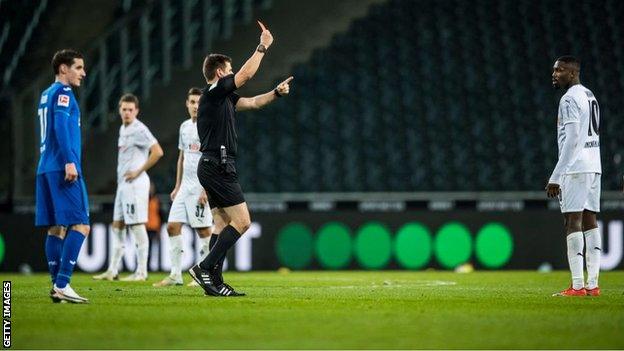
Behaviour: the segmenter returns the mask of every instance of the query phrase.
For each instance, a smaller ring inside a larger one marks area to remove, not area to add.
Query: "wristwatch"
[[[267,49],[263,44],[259,44],[256,50],[257,51],[261,53],[266,53]]]

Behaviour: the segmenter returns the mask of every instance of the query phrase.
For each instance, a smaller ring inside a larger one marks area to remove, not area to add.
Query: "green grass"
[[[165,275],[152,274],[148,283],[99,282],[83,274],[73,277],[72,286],[92,302],[88,305],[52,304],[47,295],[49,288],[48,276],[41,274],[31,276],[5,275],[2,280],[12,280],[12,308],[13,348],[87,348],[91,349],[114,348],[291,349],[328,349],[499,348],[624,349],[624,272],[606,272],[601,275],[602,297],[552,298],[550,294],[567,286],[568,272],[543,274],[531,272],[479,272],[473,273],[381,271],[366,272],[226,273],[225,279],[249,296],[240,298],[224,298],[204,297],[198,288],[185,287],[154,288],[150,285]]]

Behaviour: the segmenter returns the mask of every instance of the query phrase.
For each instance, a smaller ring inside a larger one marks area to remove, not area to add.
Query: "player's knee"
[[[208,228],[201,228],[197,229],[198,236],[202,238],[206,238],[211,236],[212,232],[210,227],[206,227]]]
[[[213,221],[215,226],[221,225],[226,222],[222,215],[213,215]]]
[[[79,232],[85,236],[87,236],[90,232],[90,226],[85,224],[76,224],[78,225],[73,225],[69,228],[72,230]]]
[[[219,216],[214,218],[214,224],[215,232],[219,232],[229,224],[230,222]]]
[[[598,227],[597,223],[594,219],[594,221],[583,222],[582,229],[584,232],[587,231],[594,229]]]
[[[248,230],[251,224],[250,218],[246,216],[246,218],[237,219],[230,222],[230,226],[231,225],[236,228],[239,233],[242,234]]]
[[[167,224],[167,230],[169,235],[172,236],[176,236],[180,234],[181,232],[181,223],[171,222]]]
[[[60,226],[53,226],[48,229],[47,234],[53,236],[59,237],[59,238],[63,239],[65,235],[65,231],[64,227]]]
[[[582,224],[583,228],[583,231],[587,231],[598,227],[597,223],[596,214],[593,212],[589,211],[585,211],[583,214]]]
[[[582,230],[582,221],[578,220],[568,220],[567,223],[567,232],[568,234],[580,231]]]

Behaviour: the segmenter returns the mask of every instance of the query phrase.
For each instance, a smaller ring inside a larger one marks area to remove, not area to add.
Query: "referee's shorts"
[[[198,165],[197,175],[201,184],[207,193],[209,202],[211,208],[224,208],[234,206],[245,202],[240,184],[239,185],[234,160],[228,160],[226,164],[221,164],[218,159],[210,156],[202,155]]]

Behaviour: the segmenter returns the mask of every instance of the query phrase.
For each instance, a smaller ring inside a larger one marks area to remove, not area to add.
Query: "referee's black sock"
[[[223,265],[225,260],[227,256],[227,252],[224,252],[219,258],[217,263],[220,271],[222,274],[223,269]]]
[[[208,255],[199,265],[202,269],[207,270],[215,266],[219,263],[221,257],[225,257],[227,252],[236,242],[241,236],[241,235],[235,228],[230,225],[227,225],[218,236],[218,239]]]
[[[218,233],[212,233],[212,234],[209,241],[209,251],[213,251],[212,250],[218,239],[219,235]]]
[[[209,243],[209,250],[212,251],[212,249],[216,243],[218,239],[219,235],[219,233],[213,233],[211,236]],[[221,272],[223,269],[223,264],[225,259],[227,255],[227,251],[220,256],[217,263],[220,268]]]

